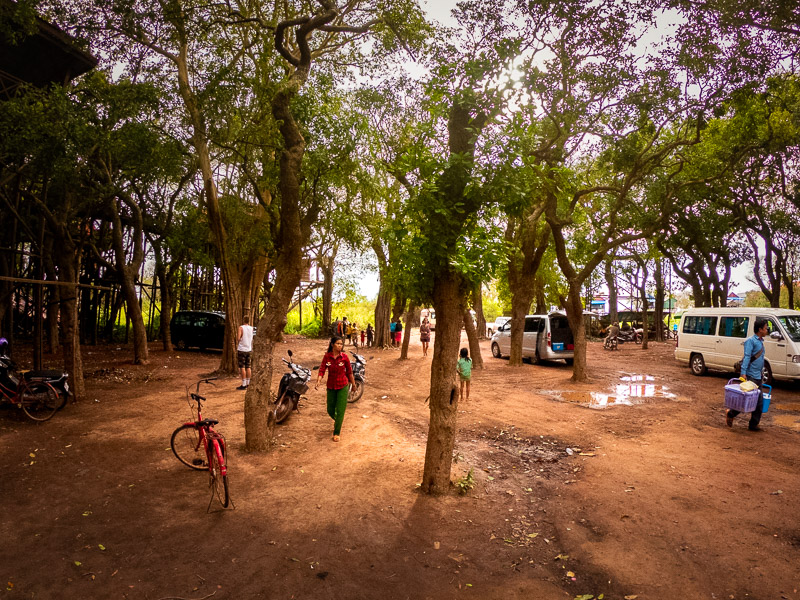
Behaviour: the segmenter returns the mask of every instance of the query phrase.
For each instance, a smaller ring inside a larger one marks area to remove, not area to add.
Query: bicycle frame
[[[214,379],[208,379],[197,382],[196,393],[187,393],[190,397],[190,405],[196,404],[196,419],[183,423],[173,433],[171,441],[171,447],[177,458],[186,465],[196,470],[207,470],[209,474],[209,485],[212,489],[212,493],[209,508],[216,495],[224,509],[230,503],[227,478],[226,443],[224,437],[213,428],[218,421],[211,419],[203,419],[202,408],[205,398],[199,395],[199,387],[201,383],[209,383]],[[180,433],[191,430],[196,431],[196,440],[192,436],[186,437]],[[187,449],[192,448],[190,452],[186,453],[178,447],[190,440],[192,444],[183,447]],[[203,465],[201,457],[204,453],[206,461]],[[192,406],[193,417],[195,411]],[[201,454],[201,443],[203,449]]]

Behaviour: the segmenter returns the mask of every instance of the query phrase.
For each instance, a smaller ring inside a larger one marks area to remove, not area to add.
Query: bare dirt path
[[[465,496],[428,497],[419,493],[427,430],[428,365],[414,336],[409,361],[398,361],[399,351],[367,349],[367,386],[362,400],[348,407],[341,443],[333,443],[322,391],[309,393],[296,413],[278,428],[278,448],[267,456],[243,453],[242,392],[235,391],[238,379],[225,379],[208,392],[206,416],[216,418],[230,445],[232,509],[207,511],[206,475],[180,465],[169,450],[170,432],[189,415],[182,388],[216,368],[218,355],[186,352],[167,355],[153,346],[150,366],[131,366],[129,351],[112,347],[87,349],[88,399],[65,409],[46,424],[33,424],[14,409],[0,409],[1,501],[0,582],[8,598],[523,598],[685,599],[708,598],[800,599],[800,477],[800,392],[796,385],[777,384],[771,409],[762,422],[765,432],[748,433],[744,417],[728,430],[720,406],[726,374],[693,377],[672,358],[673,344],[652,344],[647,352],[627,343],[615,354],[590,343],[591,384],[571,384],[571,368],[559,363],[513,368],[489,355],[488,342],[482,344],[487,369],[474,373],[471,400],[461,404],[453,478],[473,472],[475,487]],[[582,405],[591,391],[615,394],[617,387],[653,395],[634,405],[594,409]],[[283,348],[292,348],[297,362],[310,366],[320,361],[326,342],[289,337]]]

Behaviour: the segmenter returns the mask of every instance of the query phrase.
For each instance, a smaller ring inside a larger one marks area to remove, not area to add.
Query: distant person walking
[[[371,324],[369,322],[366,331],[367,346],[371,347],[373,346],[374,336],[374,329]]]
[[[328,375],[327,382],[327,412],[334,421],[333,442],[339,442],[347,401],[350,385],[355,385],[350,361],[347,355],[343,352],[344,340],[338,336],[332,336],[327,351],[323,357],[315,386],[317,390],[320,381],[327,371]]]
[[[754,335],[747,339],[744,344],[744,354],[741,366],[741,381],[750,380],[758,386],[759,394],[755,409],[751,414],[748,427],[749,431],[761,431],[759,425],[763,409],[763,396],[761,390],[765,350],[763,340],[767,333],[768,323],[766,319],[756,319],[754,325]],[[740,411],[728,409],[726,413],[726,423],[728,427],[732,427],[734,418],[739,415]]]
[[[395,342],[398,347],[401,345],[403,326],[400,318],[397,318],[396,326],[395,331]]]
[[[237,344],[237,358],[242,380],[242,384],[235,389],[239,390],[246,390],[249,385],[251,374],[251,362],[252,350],[253,328],[249,324],[249,316],[243,316],[243,324],[238,328]]]
[[[422,322],[420,326],[420,340],[422,344],[423,353],[423,357],[427,357],[428,349],[431,337],[431,328],[430,323],[427,317],[425,317]]]
[[[460,351],[460,357],[457,364],[457,368],[460,379],[460,400],[468,400],[470,393],[470,385],[472,362],[467,348],[462,348]],[[466,398],[465,395],[465,389],[466,391]]]
[[[390,324],[390,342],[392,347],[396,346],[395,345],[396,335],[396,329],[397,325],[396,321],[392,321]]]
[[[362,348],[366,346],[365,345],[366,332],[362,329],[360,333],[361,343]]]

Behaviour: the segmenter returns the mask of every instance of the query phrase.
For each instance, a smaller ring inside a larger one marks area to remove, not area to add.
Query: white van
[[[534,365],[541,360],[552,360],[563,359],[569,365],[573,364],[574,352],[574,339],[565,314],[556,312],[547,315],[526,315],[525,320],[522,354],[523,358],[529,358]],[[510,354],[511,336],[511,320],[507,320],[491,337],[491,348],[492,354],[496,359]]]
[[[735,371],[737,363],[742,360],[744,341],[754,334],[754,323],[756,319],[764,318],[768,324],[768,335],[764,338],[765,358],[762,380],[767,383],[773,380],[791,380],[800,379],[800,312],[786,309],[737,307],[739,308],[699,308],[687,310],[681,317],[675,351],[675,359],[689,364],[693,374],[702,375],[709,369],[728,371]]]

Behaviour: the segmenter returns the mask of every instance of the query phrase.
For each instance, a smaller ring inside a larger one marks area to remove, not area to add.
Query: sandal
[[[341,441],[340,440],[340,436],[334,434],[332,437],[332,441],[337,442]]]

